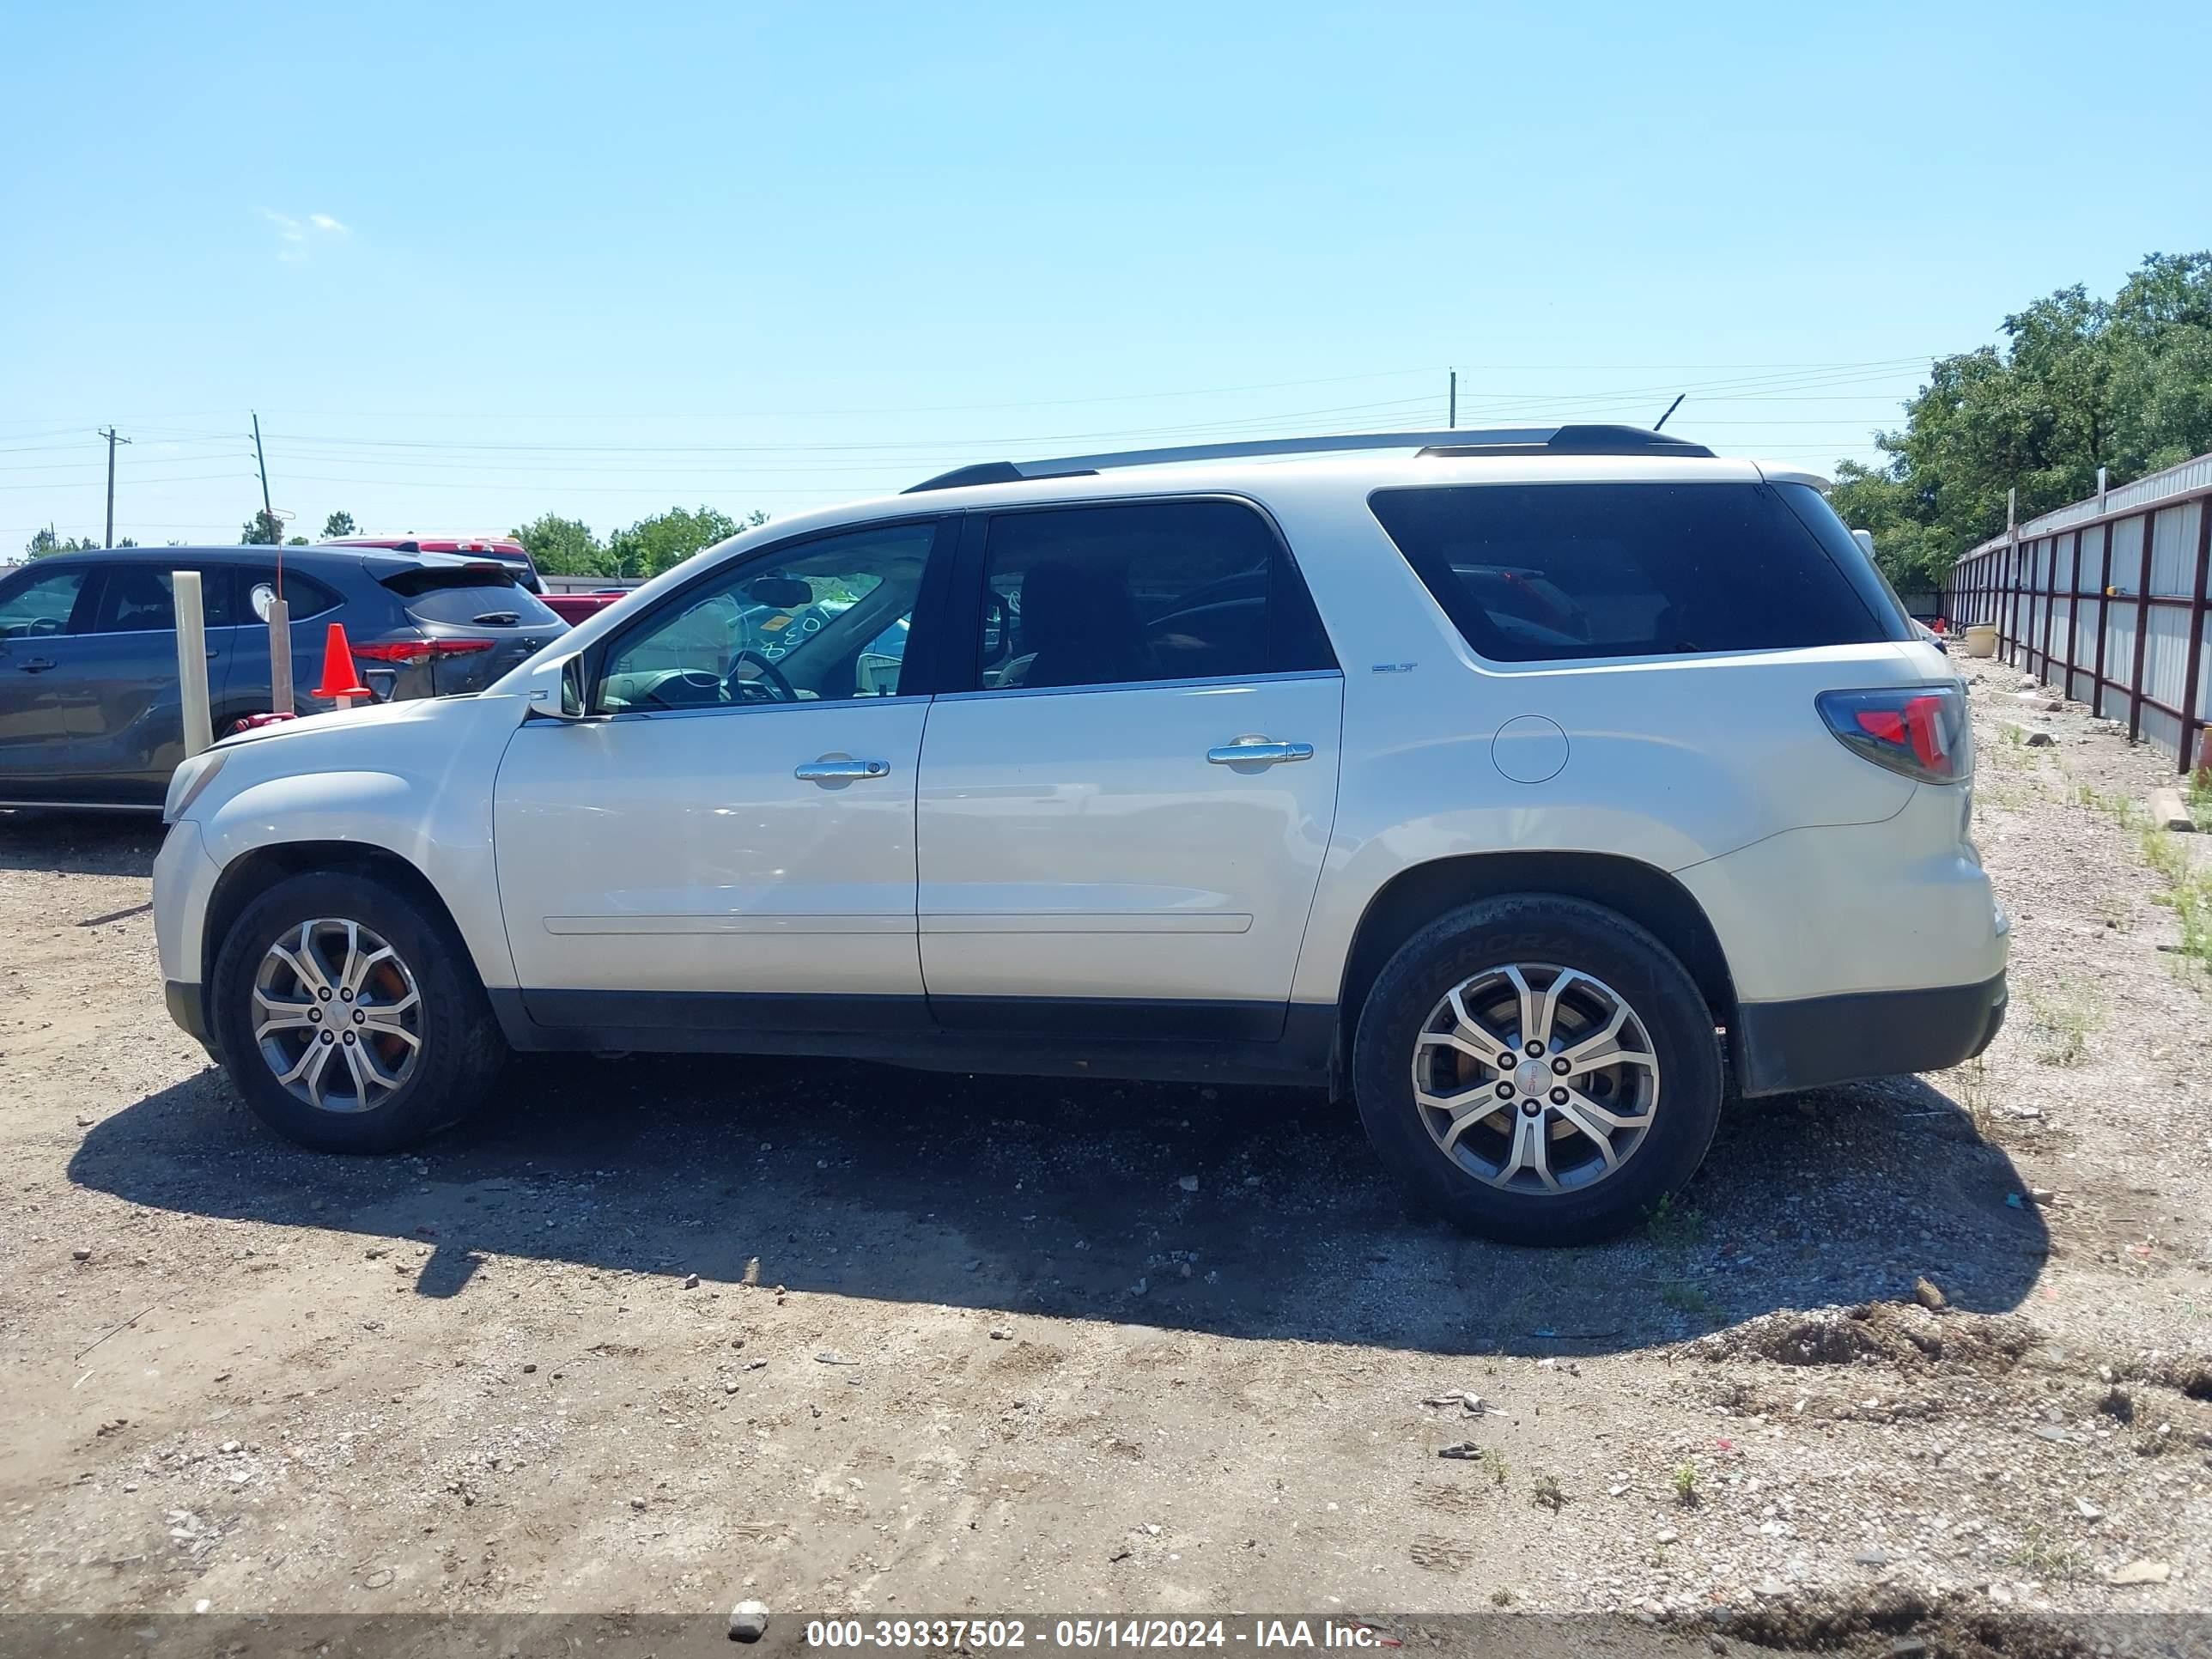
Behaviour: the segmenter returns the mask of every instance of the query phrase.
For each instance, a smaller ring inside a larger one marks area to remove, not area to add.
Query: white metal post
[[[270,600],[268,614],[271,687],[270,712],[287,714],[295,713],[292,656],[289,637],[288,602],[279,595]]]
[[[172,574],[173,605],[175,615],[185,755],[187,758],[204,751],[212,743],[211,722],[201,573],[180,570]]]

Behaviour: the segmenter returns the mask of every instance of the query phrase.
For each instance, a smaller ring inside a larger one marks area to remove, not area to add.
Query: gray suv
[[[48,557],[0,579],[0,804],[158,811],[183,743],[171,572],[196,569],[202,576],[214,734],[220,738],[248,716],[271,709],[268,606],[278,583],[277,550],[263,546],[113,550]],[[373,550],[285,548],[281,579],[291,619],[295,713],[328,708],[308,695],[319,679],[328,623],[343,623],[364,684],[381,700],[479,691],[568,626],[498,562]]]

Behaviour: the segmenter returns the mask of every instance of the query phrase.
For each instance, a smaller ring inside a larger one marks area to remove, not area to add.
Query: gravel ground
[[[1978,841],[2014,921],[2012,1020],[1984,1060],[1951,1072],[1732,1108],[1702,1175],[1670,1214],[1605,1248],[1528,1252],[1466,1239],[1406,1212],[1343,1109],[1305,1093],[935,1077],[847,1064],[736,1059],[518,1063],[490,1113],[416,1157],[355,1161],[295,1152],[262,1132],[161,1010],[147,902],[155,830],[58,815],[0,814],[0,1245],[15,1267],[0,1285],[0,1606],[21,1610],[283,1612],[713,1610],[751,1595],[778,1609],[948,1614],[1014,1611],[1626,1612],[1687,1637],[1717,1613],[1748,1639],[1783,1646],[2015,1613],[2205,1610],[2212,1571],[2212,1123],[2204,999],[2119,804],[2169,780],[2166,763],[2085,714],[2021,707],[2017,672],[1980,667]]]

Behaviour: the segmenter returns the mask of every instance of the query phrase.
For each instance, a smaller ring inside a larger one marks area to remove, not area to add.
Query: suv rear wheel
[[[371,876],[310,872],[280,882],[247,907],[223,942],[212,977],[220,1048],[234,1082],[257,1115],[286,1138],[319,1151],[385,1152],[409,1146],[463,1116],[478,1103],[506,1054],[503,1041],[461,943],[416,901]]]
[[[1619,915],[1583,901],[1538,895],[1486,901],[1441,917],[1405,943],[1382,970],[1362,1009],[1353,1055],[1353,1083],[1362,1121],[1380,1156],[1419,1198],[1469,1231],[1515,1243],[1570,1244],[1604,1237],[1635,1224],[1696,1171],[1717,1125],[1724,1070],[1711,1012],[1682,964],[1652,934]]]

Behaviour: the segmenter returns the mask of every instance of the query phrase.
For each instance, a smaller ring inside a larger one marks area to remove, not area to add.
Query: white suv
[[[314,1147],[376,1151],[415,1142],[475,1105],[509,1049],[839,1054],[945,1069],[1321,1085],[1352,1094],[1378,1153],[1417,1194],[1475,1231],[1532,1243],[1584,1240],[1635,1221],[1698,1168],[1729,1086],[1748,1096],[1954,1063],[1981,1051],[2003,1016],[2006,926],[1968,838],[1970,750],[1963,690],[1808,478],[1629,428],[1570,427],[1300,440],[964,468],[891,498],[752,529],[653,580],[475,696],[376,706],[230,738],[176,772],[154,892],[169,1006],[277,1131]]]

